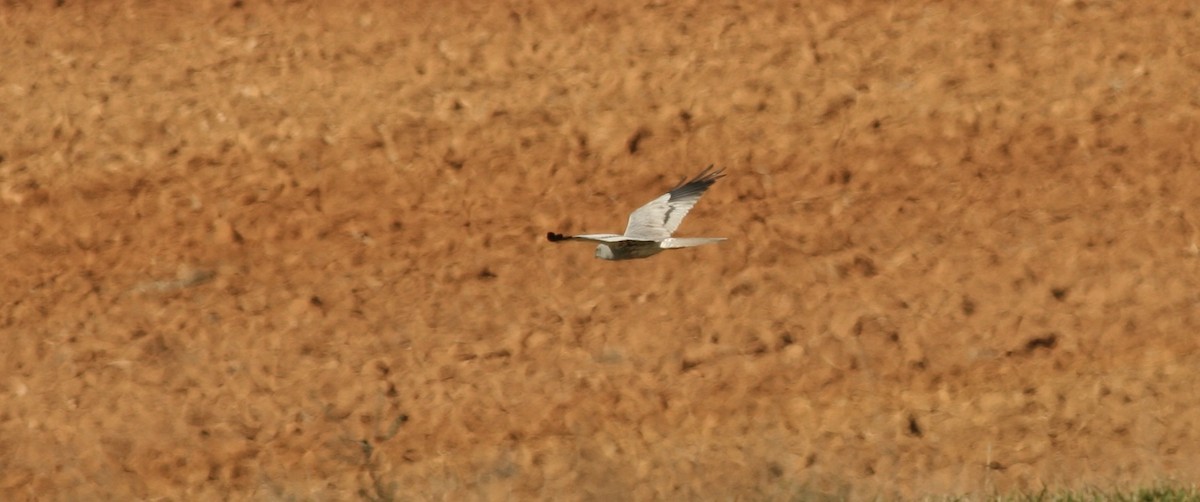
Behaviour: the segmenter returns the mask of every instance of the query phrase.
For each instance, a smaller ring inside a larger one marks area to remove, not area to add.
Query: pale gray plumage
[[[574,240],[600,242],[595,253],[596,258],[610,260],[623,260],[649,257],[664,250],[697,246],[722,241],[726,238],[671,238],[672,234],[677,230],[686,215],[710,186],[723,176],[723,170],[712,171],[711,165],[691,180],[679,184],[666,193],[634,211],[629,217],[627,227],[623,235],[611,234],[586,234],[567,236],[551,232],[546,235],[551,242]]]

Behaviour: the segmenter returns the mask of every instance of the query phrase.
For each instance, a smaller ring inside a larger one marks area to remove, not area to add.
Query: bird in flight
[[[598,242],[594,257],[606,260],[622,260],[647,258],[665,250],[692,247],[718,242],[727,239],[703,237],[683,238],[671,237],[686,215],[710,186],[723,176],[723,169],[713,171],[711,165],[691,180],[684,182],[685,178],[674,188],[631,213],[623,235],[611,234],[584,234],[571,236],[550,232],[546,236],[550,242],[581,241]]]

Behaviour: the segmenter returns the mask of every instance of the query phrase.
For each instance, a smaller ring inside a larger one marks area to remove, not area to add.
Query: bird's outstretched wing
[[[723,169],[712,171],[713,166],[709,165],[702,173],[686,183],[682,182],[667,193],[655,199],[631,213],[624,236],[632,239],[660,241],[671,237],[689,211],[698,201],[703,194],[715,181],[723,176]]]
[[[618,242],[636,240],[624,236],[613,234],[596,234],[566,235],[549,232],[546,238],[551,242],[558,242],[575,240],[580,241],[605,242]]]

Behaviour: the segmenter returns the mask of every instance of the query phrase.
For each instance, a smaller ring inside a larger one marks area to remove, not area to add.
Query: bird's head
[[[595,253],[595,257],[600,259],[609,260],[614,260],[614,254],[611,248],[606,244],[599,244],[596,249]]]

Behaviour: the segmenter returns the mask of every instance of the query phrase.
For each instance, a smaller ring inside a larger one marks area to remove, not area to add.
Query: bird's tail
[[[662,241],[660,247],[664,249],[669,249],[693,247],[714,243],[726,240],[726,238],[714,238],[700,237],[698,238],[669,238]]]

